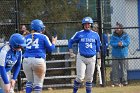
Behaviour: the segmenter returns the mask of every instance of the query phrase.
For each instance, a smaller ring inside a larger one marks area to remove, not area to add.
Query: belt
[[[88,55],[83,55],[79,54],[82,56],[86,58],[90,58],[94,56],[95,55],[86,56]]]

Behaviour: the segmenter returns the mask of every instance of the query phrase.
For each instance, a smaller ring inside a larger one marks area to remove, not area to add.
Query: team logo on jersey
[[[11,57],[11,55],[9,55],[8,54],[7,59],[10,59]]]
[[[10,60],[6,60],[8,61],[6,62],[6,64],[7,62],[6,67],[12,67],[15,63],[15,61]]]
[[[81,38],[81,42],[95,42],[95,39],[91,38]]]

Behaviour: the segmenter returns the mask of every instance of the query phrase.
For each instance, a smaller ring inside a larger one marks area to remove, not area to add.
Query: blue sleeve
[[[78,32],[76,32],[69,41],[68,44],[68,48],[71,49],[73,45],[73,43],[78,43],[79,39],[78,38]]]
[[[0,66],[0,70],[1,76],[3,80],[4,84],[9,84],[9,81],[7,75],[6,70],[4,66]]]
[[[16,80],[18,75],[20,71],[21,66],[22,54],[20,54],[16,63],[14,66],[13,77],[12,79]]]
[[[71,49],[72,48],[73,40],[71,38],[68,43],[68,48]]]
[[[47,50],[48,52],[52,52],[55,48],[55,45],[53,43],[52,46],[48,47]]]
[[[120,41],[116,40],[118,39],[113,36],[111,36],[110,41],[110,45],[113,47],[118,47],[118,42]]]
[[[128,47],[130,43],[130,39],[129,35],[125,35],[123,38],[122,42],[124,47]]]
[[[108,38],[106,34],[103,34],[103,37],[104,43],[106,47],[107,49],[108,47]]]
[[[51,43],[51,42],[47,36],[44,37],[45,43],[45,45],[48,52],[52,52],[55,48],[55,45]]]
[[[100,50],[101,43],[99,35],[97,35],[97,39],[96,44],[97,42],[96,51],[99,52]]]

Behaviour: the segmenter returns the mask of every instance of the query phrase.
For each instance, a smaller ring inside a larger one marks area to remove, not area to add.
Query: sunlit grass
[[[115,88],[111,87],[98,87],[92,88],[92,93],[140,93],[140,86],[126,86],[124,87],[113,87]],[[47,90],[45,91],[44,89],[43,93],[72,93],[72,88],[70,89],[57,89]],[[85,88],[80,88],[78,91],[78,93],[86,93],[85,90]]]

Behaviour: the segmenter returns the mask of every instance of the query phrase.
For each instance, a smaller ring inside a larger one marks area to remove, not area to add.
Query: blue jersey
[[[9,82],[8,78],[6,73],[12,70],[12,67],[14,69],[13,76],[12,80],[13,79],[16,80],[21,67],[22,53],[22,51],[15,51],[7,44],[3,46],[0,48],[0,74],[5,84],[8,84]]]
[[[106,57],[107,53],[107,49],[109,45],[108,42],[108,38],[106,34],[104,32],[102,35],[103,40],[102,45],[103,49],[103,53]]]
[[[101,41],[100,43],[100,38],[97,32],[95,32],[91,30],[85,31],[87,30],[82,30],[80,31],[75,33],[73,37],[69,40],[68,46],[70,50],[72,47],[73,43],[78,43],[79,51],[80,55],[85,56],[92,56],[96,55],[96,53],[100,51],[100,45]]]
[[[51,43],[49,39],[46,35],[39,33],[33,33],[28,35],[24,38],[26,38],[26,42],[27,46],[26,45],[25,51],[23,57],[27,58],[28,57],[44,58],[45,60],[46,56],[46,51],[50,52],[54,50],[55,49],[55,45]]]

